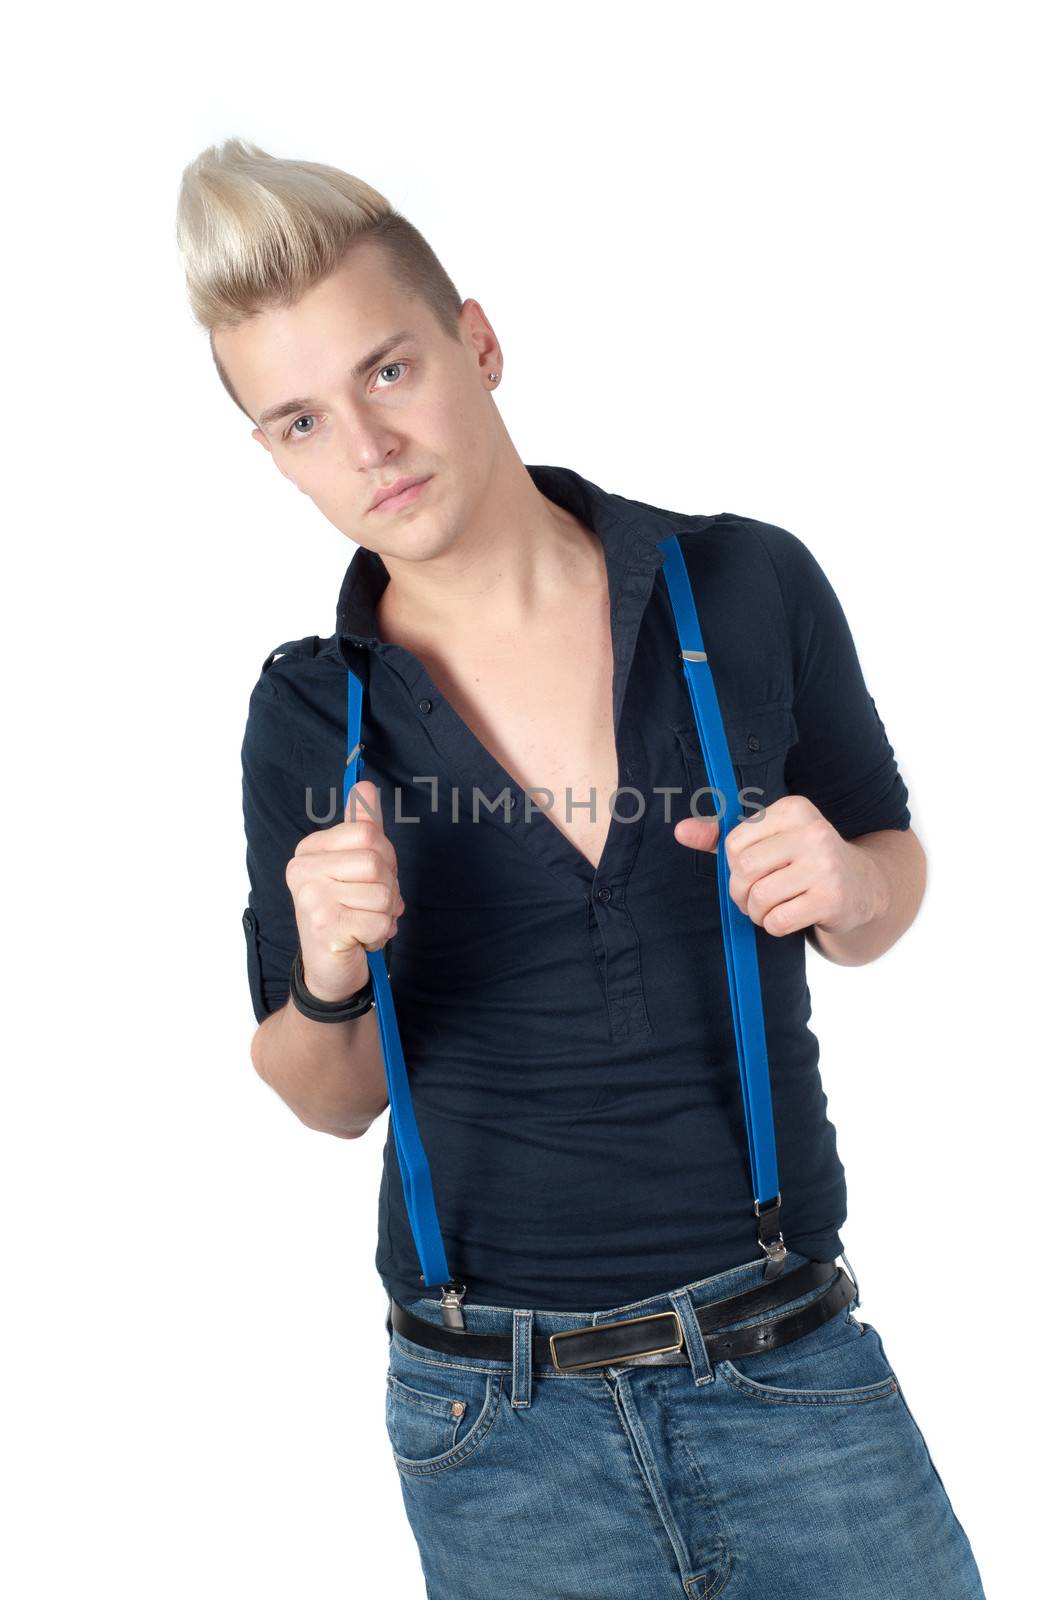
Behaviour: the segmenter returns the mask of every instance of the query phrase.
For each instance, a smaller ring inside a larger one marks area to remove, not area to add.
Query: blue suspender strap
[[[716,862],[722,926],[747,1133],[759,1242],[768,1255],[765,1277],[775,1277],[781,1270],[786,1251],[779,1228],[780,1199],[772,1106],[754,925],[730,897],[725,839],[741,817],[739,799],[729,749],[685,560],[677,537],[673,534],[658,542],[665,556],[663,568],[678,632],[683,669],[694,710],[696,726],[711,785],[721,804]]]
[[[425,1285],[452,1284],[439,1224],[429,1167],[416,1122],[399,1034],[384,950],[367,952],[389,1094],[391,1122],[407,1212],[421,1267]],[[361,762],[360,740],[363,690],[359,678],[348,670],[348,754],[343,787],[344,815],[351,787],[358,781]],[[460,1319],[460,1294],[457,1314]]]

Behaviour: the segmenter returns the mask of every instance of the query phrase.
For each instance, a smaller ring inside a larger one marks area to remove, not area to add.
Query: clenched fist
[[[890,890],[881,865],[864,848],[845,840],[808,797],[788,793],[753,816],[740,819],[725,839],[730,898],[754,923],[776,937],[813,927],[826,934],[845,935],[884,915]],[[681,819],[673,831],[678,842],[691,848],[718,852],[720,828],[719,819],[691,817]]]
[[[394,934],[405,905],[399,889],[395,849],[383,830],[381,801],[376,785],[366,779],[352,786],[342,822],[330,828],[317,830],[301,839],[286,867],[286,882],[294,904],[306,986],[310,993],[326,1002],[344,999],[365,985],[369,977],[367,952],[382,948]],[[355,795],[361,793],[361,803],[356,806]]]

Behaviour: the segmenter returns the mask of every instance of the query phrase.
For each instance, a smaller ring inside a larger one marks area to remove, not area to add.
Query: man
[[[804,945],[843,965],[875,960],[912,924],[926,879],[903,784],[836,596],[808,549],[788,531],[736,515],[687,516],[609,494],[569,468],[524,466],[492,400],[504,368],[500,342],[479,303],[461,299],[424,240],[374,189],[332,168],[280,160],[235,139],[189,166],[182,187],[179,236],[192,302],[223,381],[277,467],[357,548],[341,590],[335,636],[291,641],[269,655],[252,695],[242,758],[251,901],[245,914],[258,1072],[311,1128],[355,1139],[390,1103],[368,955],[382,949],[453,1283],[425,1283],[390,1123],[381,1190],[377,1266],[388,1295],[387,1429],[432,1600],[527,1597],[788,1596],[981,1596],[974,1559],[875,1330],[852,1316],[854,1282],[837,1264],[846,1193],[809,1024]],[[744,808],[725,838],[730,897],[755,926],[782,1200],[778,1237],[766,1246],[755,1223],[717,879],[720,822],[689,811],[708,780],[660,565],[667,535],[681,533]],[[360,733],[366,772],[341,816],[333,801],[345,758],[348,673],[365,695]]]

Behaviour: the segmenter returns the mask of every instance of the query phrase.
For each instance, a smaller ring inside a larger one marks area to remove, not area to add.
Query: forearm
[[[345,1138],[359,1137],[388,1105],[387,1084],[375,1006],[354,1020],[336,1023],[315,1022],[306,1017],[289,1002],[263,1020],[252,1040],[251,1055],[255,1069],[309,1128]]]
[[[847,846],[858,853],[862,886],[868,917],[861,925],[841,934],[813,924],[806,929],[807,940],[827,959],[840,965],[855,966],[870,963],[891,947],[914,921],[926,887],[926,856],[911,828],[879,830],[848,841]]]

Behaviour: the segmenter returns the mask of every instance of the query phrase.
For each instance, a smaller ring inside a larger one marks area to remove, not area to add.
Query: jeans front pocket
[[[407,1476],[418,1476],[460,1466],[481,1448],[497,1418],[504,1373],[448,1357],[425,1349],[423,1356],[410,1354],[410,1344],[393,1334],[386,1383],[385,1423],[396,1465]]]
[[[898,1392],[898,1383],[884,1352],[878,1332],[871,1324],[858,1321],[846,1307],[800,1338],[775,1349],[720,1362],[716,1369],[730,1387],[754,1402],[797,1405],[858,1404],[885,1398]]]

